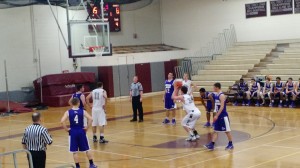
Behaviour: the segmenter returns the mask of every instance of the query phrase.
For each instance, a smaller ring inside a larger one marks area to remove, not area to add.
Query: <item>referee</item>
[[[136,76],[133,77],[133,82],[130,87],[130,100],[132,103],[133,115],[133,119],[129,121],[132,122],[138,121],[137,120],[137,110],[139,113],[139,122],[143,122],[143,111],[142,102],[143,88],[141,83],[139,82],[138,81],[138,77]]]
[[[29,150],[32,156],[33,166],[35,168],[45,168],[46,160],[46,154],[47,144],[49,145],[53,143],[51,136],[48,132],[46,128],[40,125],[40,122],[41,114],[37,112],[32,114],[32,118],[33,124],[27,127],[25,130],[22,140],[23,148]]]

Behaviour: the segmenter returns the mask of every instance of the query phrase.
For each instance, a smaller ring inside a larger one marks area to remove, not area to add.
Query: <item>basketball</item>
[[[182,80],[175,80],[174,83],[175,88],[181,88],[183,85]]]

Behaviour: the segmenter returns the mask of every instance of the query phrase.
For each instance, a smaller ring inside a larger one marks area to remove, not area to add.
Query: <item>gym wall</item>
[[[3,60],[7,59],[9,90],[13,101],[25,101],[33,99],[33,93],[23,93],[20,87],[32,87],[32,81],[38,77],[39,72],[37,59],[39,50],[41,58],[41,71],[42,75],[60,73],[64,70],[68,70],[73,73],[73,66],[72,59],[68,58],[67,50],[51,12],[49,6],[34,5],[33,6],[4,9],[0,9],[0,52],[0,100],[5,100],[5,84]],[[118,46],[131,45],[158,44],[162,42],[161,37],[160,0],[154,0],[152,4],[144,8],[132,11],[122,11],[121,17],[122,31],[120,32],[111,34],[111,41],[113,45]],[[60,25],[65,36],[67,37],[67,26],[65,9],[60,7],[53,7],[55,14],[58,18]],[[133,33],[137,33],[138,39],[133,39]],[[100,57],[99,66],[102,60]],[[78,60],[80,66],[81,60]]]
[[[163,43],[170,45],[197,50],[201,47],[205,46],[224,29],[229,27],[230,24],[234,24],[236,29],[238,41],[260,41],[271,40],[294,39],[300,38],[300,26],[299,22],[300,18],[300,14],[294,14],[275,16],[270,16],[269,1],[267,1],[268,7],[268,16],[258,18],[246,19],[245,12],[245,3],[251,3],[264,2],[267,0],[190,0],[186,1],[182,0],[161,0],[162,11]]]

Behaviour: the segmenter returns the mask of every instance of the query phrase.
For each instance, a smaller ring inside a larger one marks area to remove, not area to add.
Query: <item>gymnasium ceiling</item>
[[[0,0],[0,9],[10,8],[17,7],[27,6],[32,5],[39,4],[43,4],[47,5],[48,4],[47,0]],[[134,3],[140,1],[144,1],[142,0],[104,0],[104,2],[109,2],[123,4],[129,4]],[[51,4],[54,5],[60,6],[64,7],[66,3],[66,0],[50,0]],[[76,3],[80,2],[80,0],[69,0],[70,4],[71,2]],[[95,0],[90,0],[93,1]]]

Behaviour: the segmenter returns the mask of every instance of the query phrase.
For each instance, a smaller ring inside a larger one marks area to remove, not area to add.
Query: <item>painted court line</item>
[[[290,139],[297,137],[299,137],[300,135],[296,135],[298,136],[294,136],[287,138],[275,141],[264,144],[259,145],[254,147],[247,148],[236,152],[231,152],[233,153],[223,155],[216,157],[205,160],[191,164],[185,166],[181,166],[178,168],[182,168],[191,166],[195,165],[209,161],[215,160],[215,159],[227,156],[232,154],[236,154],[240,153],[253,149],[258,148],[265,145],[271,144],[273,143],[282,141]],[[196,152],[194,153],[192,154],[194,154],[198,153]]]
[[[272,159],[268,161],[263,162],[249,167],[247,168],[252,168],[263,165],[267,163],[268,163],[279,160],[280,159],[281,159],[291,156],[295,155],[300,153],[300,151],[299,151],[297,152],[296,152],[286,155]]]
[[[267,147],[281,148],[292,149],[296,149],[300,150],[300,148],[292,147],[285,146],[271,145],[263,145]]]
[[[101,153],[111,154],[116,155],[122,156],[129,157],[137,159],[142,159],[155,161],[164,162],[165,160],[154,159],[142,157],[131,155],[116,153],[114,152],[102,151],[91,149],[89,150],[91,151]],[[68,146],[60,145],[51,145],[53,146],[65,148],[69,147]]]

